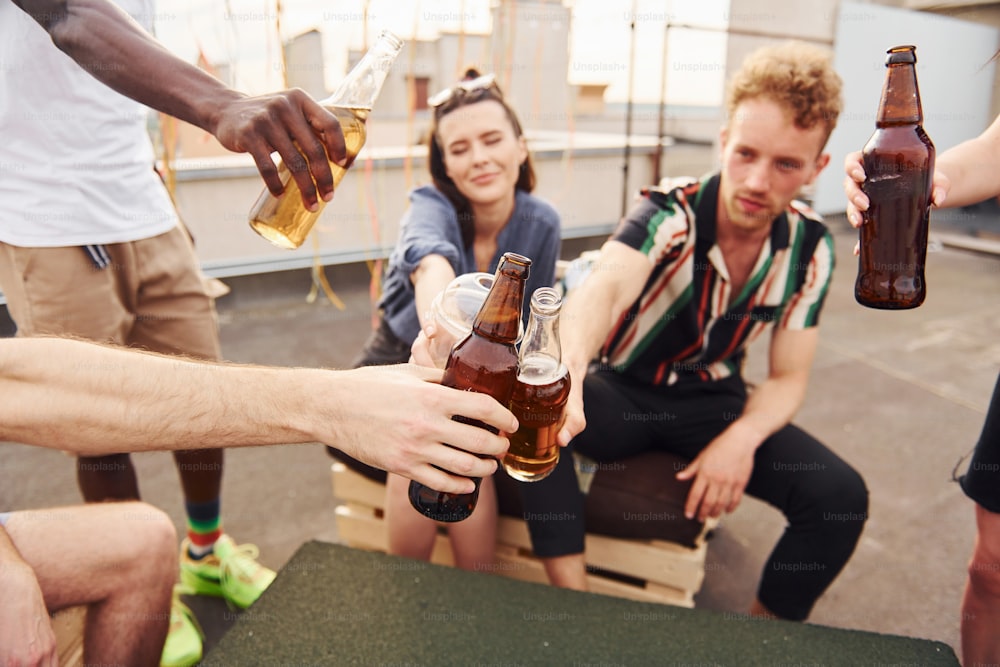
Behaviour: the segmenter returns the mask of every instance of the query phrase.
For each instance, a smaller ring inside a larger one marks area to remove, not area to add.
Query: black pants
[[[964,492],[985,509],[994,513],[1000,513],[1000,376],[998,376],[982,431],[966,474],[961,477],[960,482]]]
[[[855,470],[807,433],[790,424],[766,440],[756,451],[753,471],[745,492],[782,510],[789,523],[769,558],[758,589],[758,597],[767,609],[788,620],[805,620],[816,601],[842,569],[853,552],[867,517],[868,493],[862,478]],[[582,454],[600,462],[616,461],[654,448],[668,451],[691,460],[742,413],[747,394],[741,377],[669,388],[640,385],[613,372],[592,372],[583,384],[587,427],[570,445]],[[563,454],[555,472],[543,481],[519,485],[536,555],[543,557],[582,553],[584,544],[584,496],[580,493],[570,456]]]

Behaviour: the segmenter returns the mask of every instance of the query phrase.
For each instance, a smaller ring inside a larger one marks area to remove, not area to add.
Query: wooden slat
[[[588,584],[592,592],[693,608],[693,595],[701,586],[704,576],[704,564],[707,548],[704,536],[718,524],[715,520],[708,522],[694,549],[667,541],[621,539],[589,534],[585,537],[587,566],[596,569],[588,573]],[[382,511],[384,504],[384,487],[335,462],[332,469],[334,492],[344,503],[336,508],[337,527],[342,540],[350,546],[381,551],[387,551],[388,537]],[[542,562],[531,554],[530,535],[525,521],[505,516],[498,519],[495,574],[537,583],[548,583]],[[447,536],[442,530],[436,539],[431,559],[433,563],[454,566],[454,557]],[[620,581],[615,574],[625,576],[635,581]]]
[[[704,574],[704,562],[707,549],[706,545],[693,549],[667,543],[671,548],[665,549],[658,543],[636,540],[624,540],[588,534],[585,539],[585,551],[587,564],[597,568],[619,573],[685,590],[699,590]]]
[[[692,549],[679,544],[663,541],[626,540],[597,535],[588,534],[585,539],[586,564],[605,570],[659,583],[667,586],[684,590],[699,590],[704,577],[704,561],[708,547],[703,540],[698,547]],[[498,523],[498,541],[531,551],[530,536],[525,522],[509,517],[501,517]]]
[[[86,607],[78,606],[61,610],[52,616],[52,625],[55,635],[57,644],[58,660],[60,667],[83,667],[83,646],[84,628],[86,617]]]
[[[431,562],[442,565],[454,566],[455,562],[449,538],[445,535],[440,533],[436,536],[431,555]]]
[[[348,468],[340,462],[334,462],[331,467],[334,497],[347,501],[353,501],[375,508],[384,509],[385,501],[385,486],[367,478]]]
[[[375,509],[351,503],[340,505],[335,508],[335,519],[341,540],[350,547],[384,552],[388,552],[388,536],[384,519],[376,514]],[[454,560],[447,535],[439,534],[436,538],[430,562],[446,565],[454,565]]]
[[[532,556],[524,554],[521,550],[506,544],[498,544],[497,553],[496,574],[519,580],[543,584],[548,584],[548,579],[544,567],[540,561]]]
[[[504,516],[498,517],[497,532],[497,542],[507,544],[530,551],[532,548],[529,531],[527,525],[524,521],[510,517]]]
[[[679,602],[675,603],[681,606],[694,607],[694,590],[684,590],[651,582],[647,582],[644,588],[645,592],[659,599],[669,598],[675,596],[679,599],[684,599],[683,603]]]
[[[341,505],[335,508],[335,520],[340,538],[351,547],[380,551],[386,551],[388,547],[387,536],[383,520],[376,517],[372,509],[348,505]]]
[[[636,600],[692,608],[694,604],[692,592],[662,586],[659,590],[640,587],[593,575],[588,575],[588,585],[590,592]]]

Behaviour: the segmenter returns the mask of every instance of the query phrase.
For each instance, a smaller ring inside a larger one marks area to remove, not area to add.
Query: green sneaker
[[[257,562],[258,548],[252,544],[237,545],[229,536],[223,534],[215,544],[213,552],[201,559],[195,560],[188,555],[188,539],[184,540],[181,547],[180,579],[182,583],[195,594],[222,597],[237,607],[243,609],[250,607],[274,579],[277,573]]]
[[[170,625],[161,656],[161,667],[190,667],[198,663],[202,659],[204,633],[190,608],[180,601],[180,587],[175,586],[170,615]]]

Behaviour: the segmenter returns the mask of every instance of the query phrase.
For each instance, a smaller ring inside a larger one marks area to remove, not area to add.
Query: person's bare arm
[[[35,19],[50,35],[54,44],[99,80],[120,93],[148,106],[193,124],[211,133],[230,151],[250,153],[270,191],[279,195],[283,187],[270,153],[277,151],[290,169],[301,190],[303,201],[312,209],[316,208],[317,195],[328,201],[333,195],[333,179],[327,157],[337,163],[346,159],[343,136],[337,119],[303,91],[295,89],[251,98],[226,86],[207,73],[175,56],[119,8],[107,0],[12,0],[15,4]]]
[[[948,149],[937,156],[935,167],[935,184],[934,201],[938,207],[960,207],[977,203],[1000,194],[1000,179],[997,175],[1000,170],[1000,116],[982,134]]]
[[[415,303],[418,317],[422,327],[427,324],[426,315],[430,312],[431,304],[436,296],[456,277],[454,270],[449,261],[441,255],[433,254],[424,257],[410,275],[410,280],[414,287]]]
[[[471,477],[483,477],[496,471],[495,457],[507,451],[507,438],[451,419],[456,414],[482,421],[508,433],[517,429],[513,415],[488,395],[440,387],[441,371],[408,365],[338,371],[298,368],[275,368],[195,361],[59,338],[16,338],[0,340],[0,439],[51,447],[88,455],[131,451],[323,442],[369,464],[451,493],[472,491]]]
[[[676,478],[684,480],[695,478],[685,506],[685,515],[704,521],[708,516],[717,517],[722,513],[734,511],[740,502],[752,472],[754,452],[768,437],[788,424],[801,406],[805,396],[810,372],[818,341],[818,327],[802,330],[776,329],[773,334],[770,348],[768,377],[750,395],[742,414],[706,447]]]
[[[57,644],[40,586],[31,566],[23,559],[4,528],[0,525],[0,665],[14,665],[56,667],[58,663]]]
[[[992,197],[1000,195],[1000,179],[997,175],[1000,171],[1000,116],[981,134],[938,154],[935,161],[933,203],[940,208],[960,207],[978,203]],[[859,212],[867,210],[870,201],[860,188],[866,177],[861,162],[861,153],[857,151],[846,155],[844,188],[848,203],[847,214],[852,225],[858,227],[864,222]]]
[[[563,361],[570,371],[571,389],[565,412],[565,423],[559,434],[559,443],[564,446],[578,433],[584,429],[586,424],[583,408],[582,387],[588,366],[600,349],[615,323],[640,294],[652,270],[648,256],[620,242],[612,240],[605,243],[591,273],[580,286],[570,292],[560,314],[560,333]]]

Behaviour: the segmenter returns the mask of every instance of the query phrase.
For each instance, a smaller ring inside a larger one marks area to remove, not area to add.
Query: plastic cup
[[[428,340],[430,353],[436,367],[443,369],[453,346],[470,332],[476,316],[493,284],[494,275],[482,272],[461,274],[451,281],[433,300],[431,306],[431,315],[436,325],[436,334]],[[523,334],[523,321],[519,330],[518,342]]]

